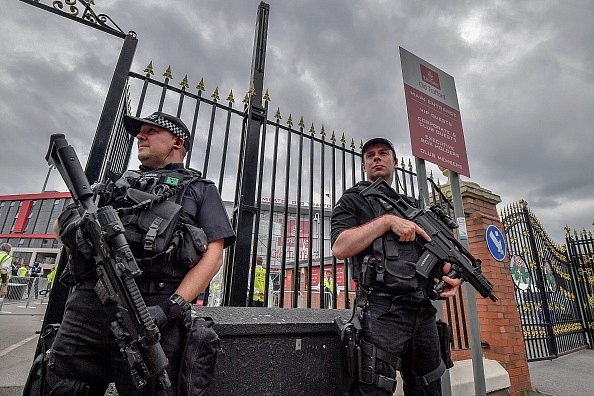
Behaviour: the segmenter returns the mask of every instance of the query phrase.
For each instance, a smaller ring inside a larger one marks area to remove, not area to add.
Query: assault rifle
[[[116,303],[118,308],[117,320],[112,323],[112,329],[124,358],[130,369],[135,386],[140,388],[148,384],[151,378],[156,378],[164,389],[171,385],[165,368],[169,362],[160,344],[160,332],[148,311],[134,278],[142,274],[124,236],[124,227],[115,209],[111,206],[97,207],[93,200],[93,193],[73,147],[69,145],[63,134],[53,134],[50,138],[50,144],[46,157],[47,163],[57,168],[78,207],[81,218],[80,225],[86,241],[91,245],[99,279],[95,289],[100,298],[106,298]]]
[[[382,189],[389,191],[391,188],[383,178],[379,178],[359,194],[364,197],[375,197],[394,208],[403,218],[413,221],[424,230],[431,238],[431,243],[419,237],[415,240],[425,249],[417,263],[417,273],[423,277],[428,279],[436,264],[451,263],[451,269],[447,276],[451,278],[460,278],[467,281],[485,298],[489,297],[493,302],[497,301],[497,297],[492,293],[493,285],[482,275],[481,261],[472,256],[469,251],[464,248],[454,236],[451,230],[459,226],[437,205],[420,209],[412,206],[399,195],[395,198],[386,194]],[[433,288],[430,298],[437,299],[448,284],[441,280]]]

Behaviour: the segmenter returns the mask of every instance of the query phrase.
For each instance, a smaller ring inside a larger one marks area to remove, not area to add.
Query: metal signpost
[[[459,183],[459,174],[470,177],[458,101],[453,77],[411,53],[400,47],[400,54],[410,132],[412,152],[416,159],[418,175],[425,174],[424,159],[450,170],[450,179],[454,211],[459,228],[459,239],[462,245],[468,249],[468,241]],[[475,395],[480,396],[486,395],[486,388],[475,293],[471,285],[466,283],[466,291],[470,332]],[[452,394],[448,375],[443,376],[443,389],[446,396]],[[420,185],[421,191],[427,187]],[[437,314],[443,316],[442,311]],[[426,175],[421,176],[426,179]]]

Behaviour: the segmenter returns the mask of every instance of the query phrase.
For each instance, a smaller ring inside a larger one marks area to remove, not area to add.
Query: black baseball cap
[[[167,129],[177,137],[184,139],[184,147],[188,152],[191,146],[190,137],[190,133],[184,122],[178,117],[162,112],[156,112],[144,118],[135,117],[128,115],[124,115],[124,126],[127,132],[136,138],[142,125],[146,123]]]
[[[363,146],[361,150],[361,154],[364,155],[366,150],[371,146],[375,145],[376,144],[383,144],[387,146],[392,150],[395,159],[396,155],[395,150],[393,145],[388,139],[380,137],[376,137],[378,138],[373,138],[367,141]]]

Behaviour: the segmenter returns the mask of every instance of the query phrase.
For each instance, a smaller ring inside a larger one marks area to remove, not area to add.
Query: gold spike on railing
[[[432,180],[433,180],[433,171],[431,170],[430,172],[429,179]]]
[[[363,147],[363,142],[364,141],[360,140],[359,150],[361,151]]]
[[[274,116],[274,117],[277,121],[278,122],[281,118],[282,120],[280,109],[281,108],[277,107],[277,110]]]
[[[411,173],[413,168],[411,160],[409,157],[408,162],[408,168],[410,172],[411,170]]]
[[[320,132],[320,136],[322,137],[323,141],[326,135],[324,126],[322,123],[321,131]]]
[[[315,130],[313,122],[312,122],[311,126],[309,130],[310,135],[313,136],[315,135]]]
[[[336,137],[335,132],[333,129],[332,134],[330,140],[334,145],[336,142]]]
[[[263,98],[266,102],[270,101],[270,97],[268,89],[267,89]]]
[[[256,93],[255,87],[253,83],[248,91],[248,93],[252,96],[254,96]]]
[[[302,130],[305,126],[304,120],[302,115],[298,124],[298,125]]]
[[[197,86],[195,87],[200,91],[204,91],[205,89],[205,87],[204,82],[202,77],[201,79]]]
[[[403,170],[405,167],[405,163],[403,158],[401,158],[401,164],[400,166]]]
[[[350,147],[352,151],[354,151],[356,147],[354,142],[354,138],[352,138],[351,141]]]
[[[173,78],[171,70],[171,67],[170,64],[163,75],[165,77],[169,79],[172,79]]]
[[[183,88],[181,89],[185,89],[189,88],[188,79],[187,73],[184,78],[180,83],[180,86]]]
[[[249,104],[249,92],[246,92],[246,93],[242,101],[245,105]]]
[[[154,71],[152,62],[151,60],[149,64],[144,70],[144,72],[151,75],[154,75]]]
[[[232,90],[230,90],[230,92],[226,100],[229,102],[233,103],[235,102]]]
[[[286,124],[291,128],[292,128],[293,124],[292,115],[290,114],[287,120]]]
[[[340,140],[344,147],[345,144],[346,146],[346,139],[343,131],[342,136]]]
[[[220,99],[220,98],[218,90],[218,85],[215,89],[215,90],[211,96],[215,101],[221,100]]]

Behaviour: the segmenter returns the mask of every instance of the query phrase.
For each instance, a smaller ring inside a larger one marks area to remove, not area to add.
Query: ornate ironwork
[[[124,32],[108,15],[101,13],[97,14],[92,8],[95,4],[94,0],[52,0],[51,4],[46,4],[41,0],[19,0],[31,5],[89,26],[124,39],[128,35],[136,37],[135,31]]]
[[[576,244],[572,239],[570,231],[566,226],[567,245],[561,245],[552,241],[534,214],[528,207],[527,202],[523,200],[505,207],[501,215],[508,243],[511,261],[510,270],[515,286],[515,293],[522,324],[528,360],[538,360],[544,358],[553,358],[559,355],[584,346],[588,343],[585,333],[589,330],[588,321],[592,316],[584,313],[583,301],[588,301],[588,293],[584,291],[585,278],[582,274],[583,265],[593,250],[581,249],[580,254],[576,254]],[[576,265],[578,259],[582,265]]]

